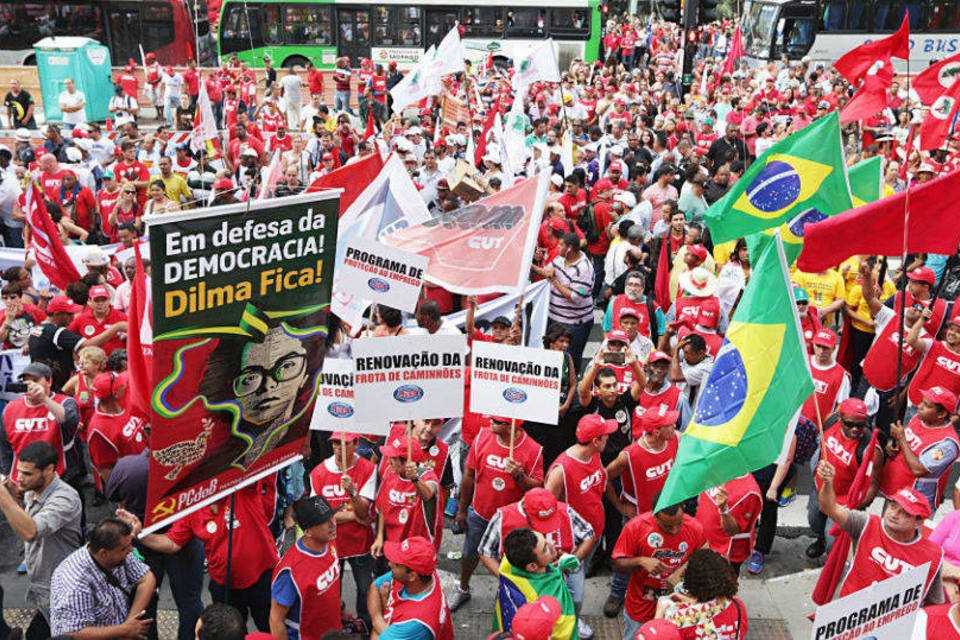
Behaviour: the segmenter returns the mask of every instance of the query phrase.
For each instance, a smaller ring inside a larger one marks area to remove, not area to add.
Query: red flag
[[[660,253],[658,260],[655,283],[655,295],[657,303],[661,309],[669,309],[671,304],[669,286],[671,265],[669,257],[670,251],[670,233],[669,228],[665,233],[661,244]]]
[[[488,112],[483,125],[483,129],[475,150],[475,166],[479,166],[483,157],[486,147],[489,133],[492,128],[496,114],[500,111],[500,95]]]
[[[43,273],[53,285],[63,290],[70,284],[80,279],[81,277],[73,262],[65,250],[58,231],[46,208],[43,198],[43,194],[36,184],[32,182],[25,197],[25,218],[31,232],[30,245],[34,250],[35,257]]]
[[[368,109],[368,115],[365,132],[364,131],[363,140],[368,140],[376,135],[375,122],[373,110],[372,107]]]
[[[856,48],[843,55],[834,65],[835,69],[852,84],[856,84],[867,72],[874,63],[878,60],[894,57],[902,59],[909,59],[909,12],[905,12],[901,26],[896,32],[885,38],[867,43]]]
[[[484,69],[485,74],[494,67],[494,60],[493,53],[494,52],[490,51],[485,62]]]
[[[960,192],[960,171],[953,171],[923,184],[917,184],[904,191],[804,227],[804,244],[797,266],[801,271],[816,273],[836,265],[854,254],[901,255],[904,251],[905,202],[909,192],[909,223],[906,253],[918,253],[953,254],[960,245],[960,225],[956,224],[956,194]]]
[[[151,398],[153,387],[152,307],[149,288],[140,250],[140,242],[134,245],[136,269],[131,285],[130,305],[128,315],[129,325],[127,335],[128,372],[132,412],[150,422],[151,414]]]
[[[910,160],[910,158],[914,151],[914,145],[915,137],[918,127],[915,125],[911,124],[908,137],[904,151],[904,159],[900,162],[900,166],[898,176],[901,180],[906,180],[907,174],[907,170]]]
[[[742,35],[739,23],[731,39],[730,46],[721,71],[721,76],[728,74],[734,73],[736,63],[740,58],[744,56],[744,51],[742,41]]]
[[[862,85],[840,113],[840,122],[843,124],[869,118],[884,110],[887,106],[887,92],[892,82],[894,76],[892,64],[888,58],[883,60],[878,60],[873,63],[864,77]]]
[[[358,162],[348,164],[317,179],[306,189],[308,193],[331,188],[340,188],[344,190],[340,197],[339,213],[341,217],[347,209],[379,173],[383,166],[383,160],[379,153],[375,152]]]
[[[819,605],[825,604],[831,600],[842,577],[845,563],[851,544],[850,536],[842,531],[835,523],[829,532],[835,539],[826,562],[812,594],[812,600]],[[874,429],[855,477],[847,493],[845,501],[845,506],[850,509],[856,509],[865,498],[873,474],[876,470],[873,465],[874,459],[874,451],[877,446],[878,430]]]
[[[936,63],[925,69],[912,79],[911,88],[918,94],[922,103],[929,105],[933,103],[937,98],[948,90],[960,76],[960,53]]]
[[[960,80],[956,80],[951,87],[934,101],[920,128],[920,151],[926,151],[939,148],[945,143],[960,104]]]

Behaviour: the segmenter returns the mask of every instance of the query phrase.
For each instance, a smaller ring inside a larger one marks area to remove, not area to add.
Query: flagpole
[[[912,180],[909,176],[904,201],[904,223],[902,239],[901,264],[900,270],[903,281],[903,288],[900,292],[898,342],[895,395],[894,414],[895,421],[899,421],[902,401],[903,350],[905,326],[905,302],[907,291],[907,248],[910,210],[909,206],[910,192]],[[909,54],[906,61],[907,73],[907,88],[908,100],[910,95],[910,61]],[[923,322],[922,316],[916,321]]]

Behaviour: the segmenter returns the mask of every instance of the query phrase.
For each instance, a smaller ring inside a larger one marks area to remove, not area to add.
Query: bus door
[[[425,11],[426,19],[426,23],[424,32],[425,36],[423,46],[425,50],[430,48],[431,44],[438,46],[443,39],[456,24],[459,19],[459,13],[458,9],[428,8]]]
[[[141,7],[143,3],[108,3],[109,23],[111,39],[110,44],[112,63],[118,66],[125,65],[130,58],[137,62],[140,58],[140,52],[139,48],[142,42],[141,19]],[[144,45],[145,52],[150,50]]]
[[[819,20],[819,14],[817,6],[812,4],[784,5],[777,24],[774,47],[771,53],[771,59],[778,59],[784,54],[791,60],[801,59],[809,53],[817,33]]]
[[[351,60],[351,66],[355,68],[359,67],[359,59],[371,57],[370,22],[369,8],[337,8],[337,17],[338,51],[339,56],[348,56]]]

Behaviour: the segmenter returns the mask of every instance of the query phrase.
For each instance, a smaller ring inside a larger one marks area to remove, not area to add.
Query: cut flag
[[[920,127],[920,151],[927,151],[940,148],[948,138],[960,104],[960,80],[956,80],[950,88],[935,99]]]
[[[731,321],[728,331],[711,370],[696,402],[693,416],[679,443],[678,452],[655,510],[679,503],[704,491],[772,463],[781,452],[787,427],[796,420],[800,408],[814,389],[782,244],[777,233],[761,255]]]
[[[862,206],[814,225],[806,230],[806,239],[797,267],[806,272],[816,273],[839,264],[851,256],[859,254],[897,256],[907,253],[931,253],[952,255],[960,244],[960,226],[955,221],[956,195],[960,190],[960,172],[951,172],[925,183],[913,185],[909,189]],[[906,203],[909,194],[910,209],[906,248],[903,247]]]
[[[129,314],[129,329],[127,333],[127,347],[131,410],[135,414],[150,422],[152,414],[151,401],[153,390],[153,344],[151,288],[148,284],[140,249],[140,242],[134,245],[136,271],[131,286]]]
[[[802,232],[802,223],[816,221],[850,208],[849,190],[844,162],[838,114],[832,113],[777,143],[757,159],[725,196],[711,206],[704,215],[715,245],[786,224]]]
[[[917,94],[923,104],[930,105],[953,85],[960,77],[960,53],[938,62],[928,67],[912,79],[911,87]]]
[[[64,248],[57,227],[48,213],[43,198],[43,193],[35,183],[30,183],[25,195],[25,220],[30,230],[29,248],[33,249],[35,258],[39,267],[51,284],[64,291],[70,283],[78,281],[81,277],[76,267]]]
[[[338,188],[343,189],[340,199],[340,216],[343,216],[349,207],[358,197],[374,180],[379,174],[384,165],[381,155],[376,152],[356,162],[349,163],[315,180],[305,192],[309,193],[325,189]]]
[[[834,68],[846,79],[852,84],[856,85],[866,74],[870,68],[876,61],[892,58],[909,59],[910,45],[909,11],[905,11],[900,28],[889,36],[859,46],[845,54],[834,64]]]
[[[878,60],[873,63],[863,77],[863,83],[840,113],[840,123],[844,124],[869,118],[883,111],[887,106],[887,92],[893,80],[894,74],[893,68],[889,58],[882,60]]]
[[[721,71],[721,76],[734,73],[736,62],[745,55],[742,42],[742,31],[738,23],[730,42],[730,46]]]

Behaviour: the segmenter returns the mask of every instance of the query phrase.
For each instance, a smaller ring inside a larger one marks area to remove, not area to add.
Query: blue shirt
[[[409,620],[398,623],[393,623],[378,637],[382,640],[432,640],[433,634],[430,628],[418,620]],[[418,595],[408,595],[405,588],[400,591],[399,596],[401,600],[418,601],[423,599],[430,593],[428,591]],[[375,580],[373,584],[378,589],[383,585],[392,582],[392,573],[386,573]]]
[[[271,598],[282,606],[290,607],[285,620],[296,621],[300,620],[300,597],[290,571],[283,571],[278,574],[271,587]],[[311,556],[320,557],[324,555],[312,551],[303,544],[303,539],[299,538],[296,543],[300,551]],[[288,640],[299,640],[299,628],[294,628],[286,624]],[[329,553],[329,549],[324,553]]]

